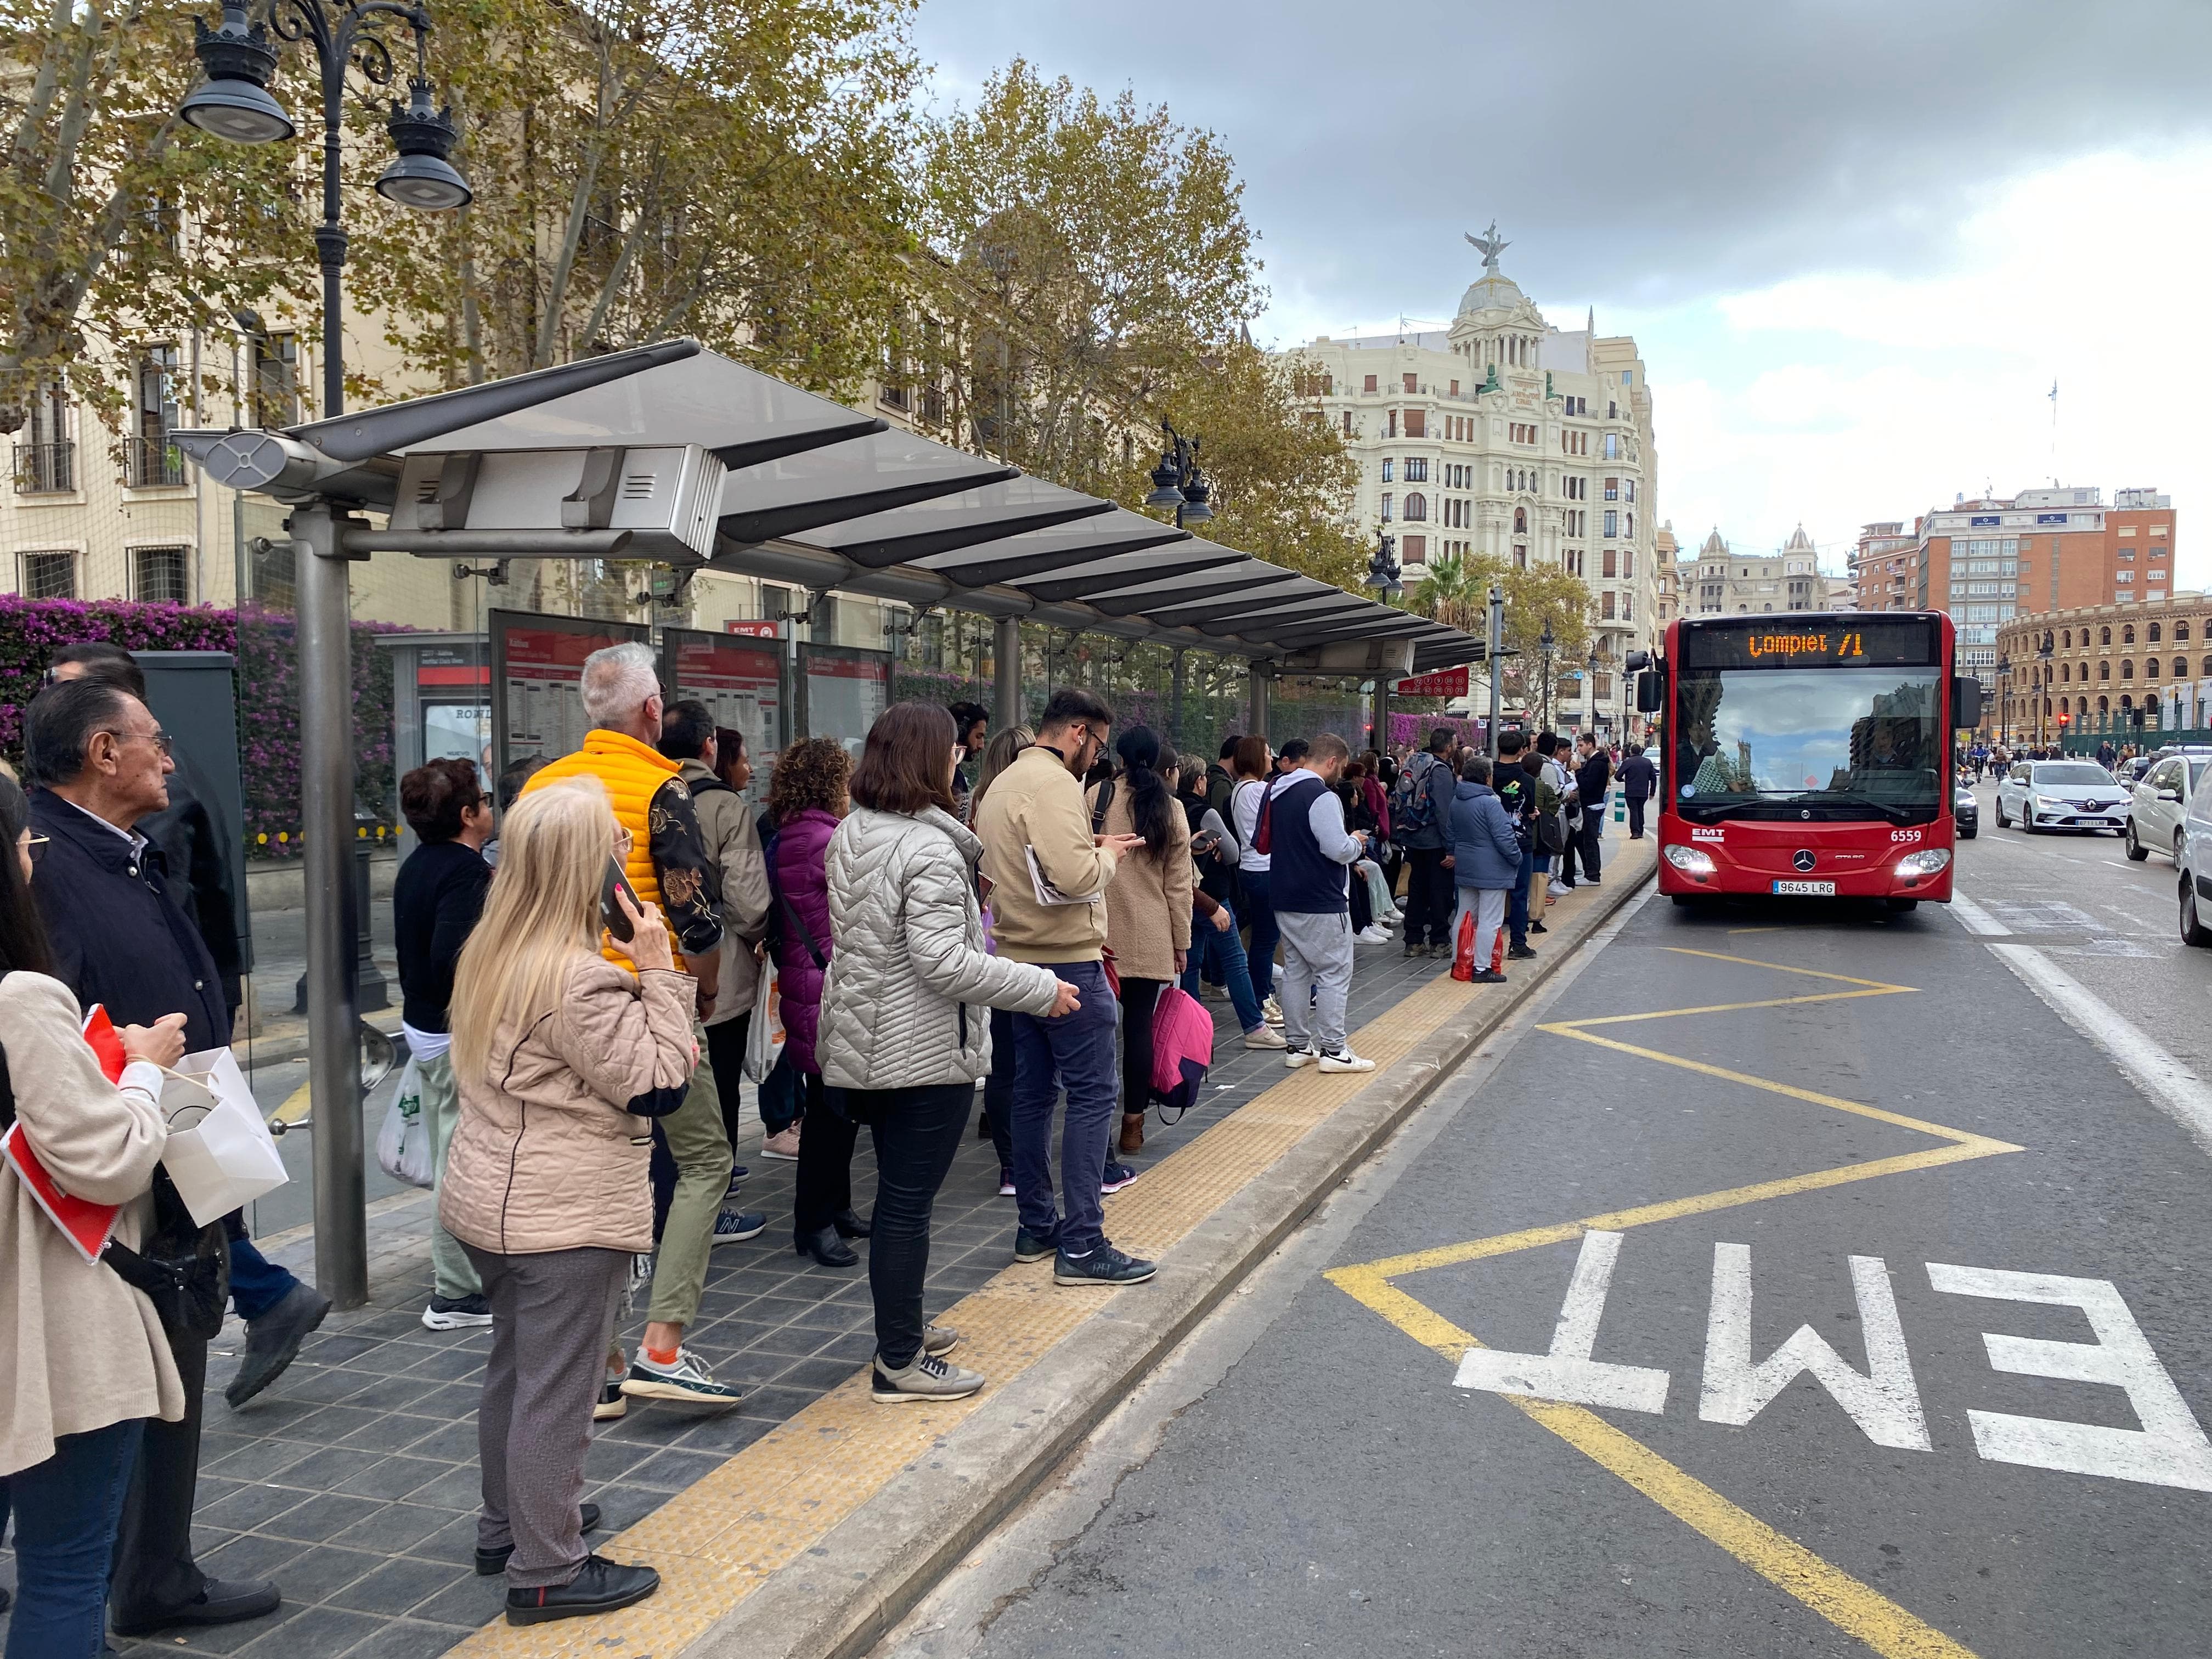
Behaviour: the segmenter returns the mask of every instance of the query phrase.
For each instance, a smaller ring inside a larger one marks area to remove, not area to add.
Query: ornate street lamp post
[[[2051,664],[2054,649],[2047,632],[2038,649],[2041,683],[2036,692],[2037,742],[2039,749],[2045,746],[2045,713],[2049,701],[2047,687],[2051,681]]]
[[[1551,619],[1547,615],[1539,641],[1543,680],[1540,702],[1540,730],[1550,730],[1552,715],[1552,701],[1554,686],[1553,661],[1557,641],[1552,629]]]
[[[2008,738],[2011,690],[2010,682],[2012,669],[2008,655],[2002,655],[1995,668],[2001,684],[2001,724],[2000,743],[2009,747]]]
[[[362,1305],[368,1288],[355,943],[367,919],[355,914],[349,871],[356,834],[349,581],[340,516],[325,506],[296,510],[290,520],[297,569],[295,594],[302,750],[310,761],[301,775],[310,1091],[314,1107],[313,1170],[317,1282],[341,1309]],[[205,74],[178,109],[183,120],[234,143],[255,144],[289,140],[298,129],[268,88],[282,40],[310,44],[319,71],[324,122],[323,216],[314,234],[323,281],[323,416],[337,417],[343,410],[342,278],[348,240],[342,221],[341,134],[349,67],[374,86],[390,86],[396,74],[391,50],[379,32],[386,17],[402,21],[413,33],[416,61],[406,106],[393,103],[387,126],[399,155],[376,181],[376,191],[400,204],[432,211],[465,206],[473,192],[446,158],[458,134],[448,112],[434,108],[424,56],[431,20],[422,6],[385,0],[263,0],[262,21],[250,20],[246,0],[223,0],[222,22],[213,30],[198,21],[195,49]]]
[[[1597,674],[1600,659],[1594,642],[1586,661],[1586,681],[1584,689],[1589,702],[1589,729],[1595,735],[1597,721]]]
[[[1154,487],[1143,503],[1150,509],[1173,508],[1177,528],[1210,520],[1214,515],[1209,504],[1210,487],[1197,460],[1200,440],[1181,436],[1167,420],[1160,422],[1167,438],[1159,463],[1151,474]]]

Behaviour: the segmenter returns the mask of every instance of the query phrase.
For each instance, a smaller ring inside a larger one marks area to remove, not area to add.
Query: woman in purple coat
[[[775,896],[768,933],[778,971],[781,1017],[787,1034],[786,1056],[800,1078],[805,1097],[794,1203],[794,1251],[828,1267],[851,1267],[860,1259],[843,1240],[866,1236],[870,1229],[852,1210],[850,1169],[856,1127],[828,1104],[816,1051],[821,998],[828,962],[833,951],[825,868],[827,848],[848,806],[849,755],[830,738],[810,738],[788,747],[777,759],[770,782],[767,812],[774,832],[767,850],[769,880]]]

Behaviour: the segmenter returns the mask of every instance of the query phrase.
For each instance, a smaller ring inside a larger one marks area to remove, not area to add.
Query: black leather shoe
[[[113,1623],[113,1634],[127,1637],[144,1636],[181,1626],[213,1626],[234,1623],[264,1616],[278,1607],[282,1600],[276,1586],[263,1581],[223,1581],[209,1578],[195,1601],[168,1611]]]
[[[491,1576],[502,1572],[514,1548],[511,1545],[505,1549],[495,1550],[477,1549],[475,1553],[475,1571],[478,1576]],[[580,1504],[580,1530],[587,1534],[597,1529],[600,1522],[600,1507],[590,1502]]]
[[[247,1325],[247,1350],[239,1370],[225,1390],[225,1400],[235,1410],[274,1382],[295,1358],[305,1338],[319,1327],[331,1309],[331,1299],[304,1283],[297,1283],[275,1306]]]
[[[838,1212],[832,1218],[835,1231],[842,1238],[848,1239],[869,1237],[872,1233],[872,1224],[864,1221],[851,1209]]]
[[[592,1554],[568,1584],[507,1591],[506,1601],[508,1624],[520,1626],[620,1610],[647,1599],[660,1587],[659,1574],[651,1567],[618,1564]]]
[[[860,1257],[840,1240],[833,1226],[811,1234],[797,1234],[794,1238],[795,1254],[811,1257],[820,1265],[834,1267],[847,1267],[856,1264]]]

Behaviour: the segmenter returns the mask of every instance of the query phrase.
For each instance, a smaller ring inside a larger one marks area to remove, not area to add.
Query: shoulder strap
[[[814,938],[810,928],[780,887],[776,890],[776,896],[789,926],[804,942],[817,970],[826,970],[826,954]]]
[[[1091,816],[1091,830],[1094,836],[1103,835],[1105,820],[1115,794],[1115,780],[1109,778],[1103,781],[1098,787]]]
[[[14,1125],[16,1117],[15,1099],[3,1045],[0,1047],[0,1134]]]

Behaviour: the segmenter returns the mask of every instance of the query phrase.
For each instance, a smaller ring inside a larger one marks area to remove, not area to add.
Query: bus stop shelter
[[[204,428],[177,432],[177,447],[218,483],[284,501],[295,550],[311,1091],[319,1101],[357,1100],[356,933],[348,866],[353,809],[348,562],[384,550],[435,558],[627,558],[755,576],[822,595],[836,592],[988,616],[997,629],[995,714],[1009,724],[1019,713],[1019,621],[1158,645],[1240,655],[1250,661],[1252,729],[1266,732],[1268,682],[1277,672],[1392,677],[1461,665],[1482,654],[1474,637],[1020,472],[1000,461],[919,437],[678,339],[277,430]],[[358,1113],[319,1112],[313,1161],[317,1281],[343,1308],[367,1299],[363,1145]]]

